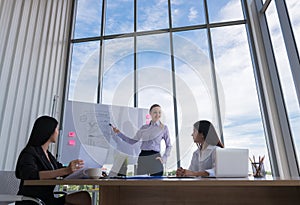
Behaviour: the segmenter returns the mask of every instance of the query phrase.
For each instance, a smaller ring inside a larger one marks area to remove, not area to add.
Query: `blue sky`
[[[267,151],[264,136],[249,49],[244,25],[238,26],[212,29],[212,37],[218,86],[220,97],[222,120],[224,124],[223,132],[226,147],[249,147],[251,155],[267,155]],[[200,119],[208,119],[216,123],[214,103],[213,86],[210,80],[211,73],[209,68],[210,64],[208,57],[206,30],[197,30],[179,33],[174,33],[174,44],[178,103],[179,127],[182,163],[185,168],[189,165],[192,152],[196,149],[191,137],[192,123]],[[168,56],[170,54],[168,37],[167,33],[150,37],[146,36],[138,37],[137,42],[138,49],[139,89],[139,106],[147,108],[154,103],[162,104],[163,114],[163,121],[169,126],[174,148],[167,165],[167,169],[173,169],[176,164],[173,106],[171,84],[170,60]],[[103,103],[112,103],[133,106],[133,47],[133,38],[125,38],[112,40],[105,42],[104,54]],[[70,81],[70,95],[71,99],[89,102],[94,102],[95,98],[99,60],[99,42],[76,44],[73,51],[72,73]],[[127,33],[133,31],[133,0],[107,0],[107,18],[105,34]],[[74,38],[88,37],[100,34],[101,20],[97,18],[101,11],[101,0],[79,0],[77,19]],[[168,27],[166,11],[166,0],[140,0],[138,4],[138,31],[164,28]],[[172,0],[173,26],[195,25],[204,22],[204,16],[202,10],[202,1],[194,1]],[[240,0],[208,0],[208,6],[211,14],[209,18],[211,22],[238,20],[243,19]],[[295,92],[286,92],[292,123],[294,134],[300,133],[299,120],[299,106],[295,100]],[[299,23],[300,15],[296,13],[300,6],[297,0],[289,0],[289,6],[293,12],[292,19],[295,26],[295,33],[299,33]],[[280,41],[275,19],[270,17],[269,24],[274,36],[274,42]],[[290,76],[283,71],[282,78],[286,90],[291,90],[292,86]],[[279,56],[282,49],[279,44],[274,44]],[[280,59],[278,67],[284,67],[287,62]],[[123,97],[118,97],[117,103],[115,94],[126,93]],[[269,15],[276,15],[270,6]],[[267,156],[266,169],[270,170]],[[299,150],[299,137],[296,141]],[[299,41],[298,34],[295,39]]]

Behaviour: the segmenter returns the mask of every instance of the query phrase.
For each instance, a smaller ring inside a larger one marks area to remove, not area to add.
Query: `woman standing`
[[[67,167],[63,167],[63,165],[57,161],[54,157],[48,150],[50,143],[55,143],[57,140],[59,132],[57,119],[47,116],[42,116],[35,121],[29,140],[26,146],[20,154],[18,159],[15,174],[16,172],[16,177],[21,179],[18,194],[38,198],[45,202],[46,205],[62,205],[66,204],[73,205],[91,205],[91,198],[88,192],[84,191],[81,191],[63,196],[64,197],[55,198],[53,192],[55,186],[28,186],[24,185],[24,180],[41,179],[54,179],[57,177],[67,176],[77,170],[83,168],[84,162],[78,159],[71,161]],[[16,202],[17,205],[33,204],[32,202],[26,201]]]
[[[163,176],[163,163],[165,163],[167,159],[170,154],[171,149],[171,145],[168,127],[160,121],[161,115],[161,107],[157,104],[155,104],[150,107],[149,113],[151,116],[151,122],[142,126],[137,132],[133,139],[126,136],[122,133],[115,127],[113,127],[113,131],[124,141],[128,143],[133,144],[141,141],[141,151],[139,155],[137,169],[137,174],[142,175],[147,174],[151,176]],[[165,142],[166,148],[164,153],[161,157],[160,150],[161,152],[161,142],[163,139]]]
[[[215,176],[214,170],[215,160],[215,150],[218,146],[222,148],[224,147],[219,138],[214,127],[210,121],[203,120],[196,122],[193,126],[193,132],[192,134],[194,142],[197,144],[198,148],[193,154],[193,155],[189,169],[178,168],[176,172],[177,177],[178,176]]]

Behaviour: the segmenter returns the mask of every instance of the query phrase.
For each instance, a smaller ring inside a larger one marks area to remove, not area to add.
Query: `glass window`
[[[156,68],[165,69],[171,71],[170,47],[170,42],[169,33],[165,34],[149,35],[145,36],[141,36],[137,37],[137,59],[138,69],[151,68]],[[151,82],[152,78],[146,78],[145,81],[138,79],[139,83],[143,83],[147,84],[147,83]],[[158,79],[163,81],[163,78]],[[172,84],[168,84],[168,86],[170,85]]]
[[[102,92],[102,103],[107,104],[126,106],[133,107],[134,91],[134,61],[133,38],[124,38],[118,39],[108,40],[104,41],[103,69]]]
[[[210,23],[214,23],[227,21],[240,20],[244,19],[241,3],[241,1],[239,0],[207,0],[209,19]]]
[[[169,27],[168,10],[168,1],[154,0],[137,0],[137,31],[145,31],[161,29],[165,29]]]
[[[174,112],[173,101],[172,79],[171,64],[170,53],[169,34],[161,34],[157,35],[141,36],[137,38],[137,59],[138,65],[137,70],[138,74],[137,79],[138,107],[146,108],[150,108],[151,104],[159,104],[162,109],[162,122],[168,126],[173,147],[172,152],[176,151],[175,140]],[[166,169],[168,170],[170,166],[175,166],[173,165],[177,162],[172,160],[167,161]],[[162,154],[164,151],[165,146],[162,140]]]
[[[204,11],[203,0],[185,1],[171,0],[171,5],[172,11],[171,9],[172,19],[172,28],[179,27],[195,25],[204,24],[205,22],[205,15]]]
[[[174,33],[173,37],[176,81],[176,94],[179,124],[178,123],[179,130],[180,158],[182,167],[189,167],[193,153],[197,148],[191,135],[193,131],[193,124],[199,120],[210,120],[214,125],[217,124],[217,114],[213,111],[217,110],[214,107],[214,93],[215,93],[212,82],[211,67],[210,61],[207,52],[207,32],[204,30],[197,30]]]
[[[75,39],[96,36],[100,36],[101,24],[102,2],[102,0],[77,0],[76,15],[75,20],[74,37]]]
[[[298,12],[300,8],[300,1],[298,0],[286,0],[286,4],[288,9],[289,16],[290,18],[293,30],[293,33],[297,44],[297,48],[299,52],[300,38],[300,12]]]
[[[216,125],[217,130],[221,132],[218,122],[217,105],[215,97],[216,90],[213,82],[208,43],[207,30],[185,27],[190,26],[205,24],[205,15],[204,2],[207,2],[210,23],[226,22],[244,19],[240,0],[195,0],[191,1],[177,0],[171,0],[172,27],[182,27],[183,31],[171,33],[174,41],[170,42],[170,33],[157,34],[156,30],[169,29],[168,1],[156,0],[107,0],[106,11],[102,11],[102,0],[78,0],[75,9],[74,38],[101,37],[103,40],[102,55],[100,59],[100,42],[89,39],[85,42],[71,44],[70,81],[69,85],[68,100],[97,103],[98,83],[101,79],[101,103],[133,107],[137,101],[137,107],[149,109],[152,104],[157,103],[161,105],[163,113],[162,120],[169,128],[173,149],[166,166],[166,171],[175,170],[177,165],[175,137],[175,115],[173,98],[176,97],[178,122],[180,159],[183,167],[187,168],[190,163],[192,153],[196,149],[191,136],[192,126],[195,121],[202,119],[208,119]],[[270,170],[266,144],[258,100],[245,25],[230,26],[226,25],[211,29],[214,60],[216,70],[217,86],[225,147],[245,147],[250,149],[250,155],[266,155],[266,170]],[[268,20],[272,35],[272,40],[275,47],[277,61],[290,121],[294,136],[300,136],[300,113],[293,88],[293,81],[289,72],[287,58],[281,37],[280,28],[273,25],[278,23],[274,15],[274,11],[268,8]],[[299,42],[298,27],[298,17],[295,11],[299,4],[296,0],[287,1],[296,40]],[[100,36],[102,12],[105,12],[105,25],[104,36]],[[121,34],[134,33],[134,25],[138,32],[135,37],[125,37]],[[300,137],[294,139],[298,150],[300,150]],[[107,40],[107,35],[118,34],[118,38]],[[171,60],[171,46],[174,50],[174,66]],[[176,73],[171,73],[173,65]],[[138,16],[134,23],[135,12]],[[176,78],[173,85],[173,74]],[[151,31],[151,35],[146,32],[141,31]],[[137,99],[133,99],[136,93]]]
[[[275,3],[276,2],[272,1],[269,6],[266,12],[266,16],[270,33],[272,44],[274,51],[278,71],[281,85],[285,103],[288,114],[289,122],[291,126],[291,131],[294,138],[294,142],[296,146],[296,152],[299,161],[300,159],[300,126],[299,122],[300,118],[300,111],[292,75],[284,42],[283,36],[281,31],[280,24],[276,9]]]
[[[113,34],[126,33],[133,32],[134,20],[134,1],[118,0],[107,0],[106,18],[105,29],[105,34],[108,35]]]
[[[96,103],[97,101],[98,74],[99,68],[99,49],[100,45],[99,41],[91,41],[93,42],[79,43],[73,44],[73,49],[72,56],[70,81],[69,90],[69,100],[79,101],[84,102],[92,102]]]
[[[261,117],[259,104],[256,87],[254,79],[252,64],[251,59],[245,26],[241,25],[242,26],[231,26],[216,28],[212,29],[212,40],[217,78],[219,79],[218,83],[219,91],[222,91],[220,99],[221,112],[223,124],[224,143],[225,147],[244,147],[249,149],[249,154],[257,157],[265,155],[266,157],[266,170],[271,171],[270,166],[263,125]]]

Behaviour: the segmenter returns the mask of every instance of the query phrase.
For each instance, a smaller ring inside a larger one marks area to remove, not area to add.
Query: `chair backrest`
[[[29,197],[21,195],[17,195],[17,194],[19,187],[20,179],[16,178],[15,173],[14,171],[0,171],[0,205],[6,205],[16,201],[32,201],[39,205],[45,205],[44,202],[36,198]]]
[[[5,194],[8,194],[12,196],[16,196],[17,193],[19,188],[20,179],[17,179],[14,171],[0,171],[0,195],[3,194],[0,199],[0,205],[8,204],[8,202],[3,202],[3,200],[2,199]]]
[[[0,171],[0,194],[17,194],[19,187],[20,179],[17,179],[14,171]]]

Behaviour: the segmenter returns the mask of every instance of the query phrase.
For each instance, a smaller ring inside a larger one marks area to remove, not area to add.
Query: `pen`
[[[263,161],[265,157],[264,155],[260,160],[260,161],[258,162],[263,163]]]
[[[112,127],[113,131],[116,133],[120,133],[120,131],[110,123],[108,125]]]

